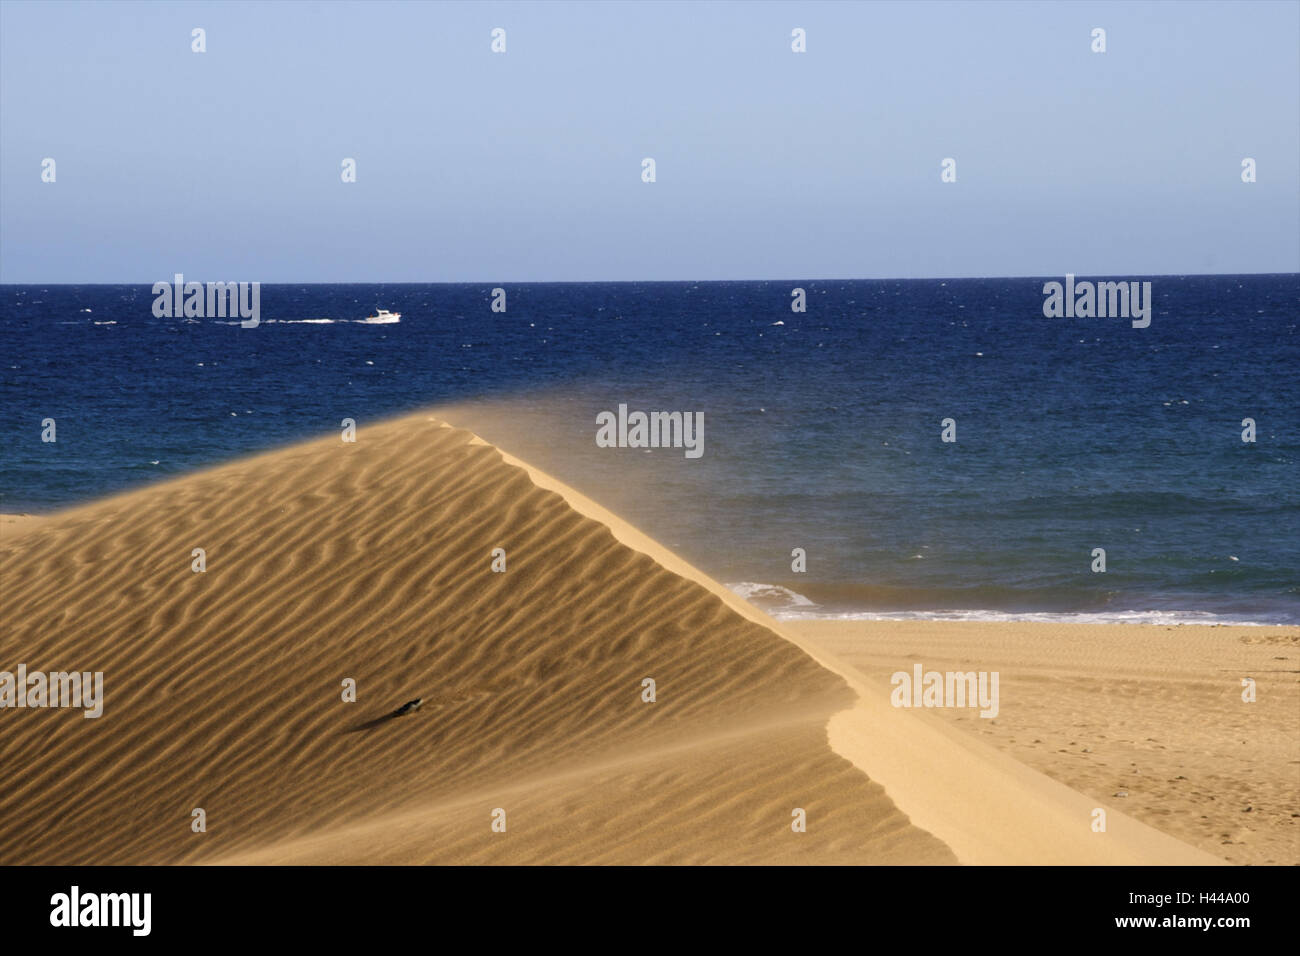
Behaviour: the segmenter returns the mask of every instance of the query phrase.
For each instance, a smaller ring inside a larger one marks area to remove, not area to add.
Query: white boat
[[[363,321],[370,324],[386,324],[399,322],[401,318],[401,313],[394,313],[384,309],[378,309],[376,315],[368,317]]]

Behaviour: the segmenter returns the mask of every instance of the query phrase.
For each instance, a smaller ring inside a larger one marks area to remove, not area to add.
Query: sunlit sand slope
[[[98,720],[71,709],[0,709],[0,863],[364,862],[719,862],[942,863],[956,860],[944,843],[911,825],[881,787],[827,744],[827,720],[855,702],[849,685],[754,616],[738,612],[713,586],[668,569],[473,436],[419,414],[361,430],[354,445],[332,437],[245,460],[7,529],[0,541],[0,669],[103,671],[106,700]],[[406,717],[382,718],[416,696],[424,706]],[[792,831],[795,809],[806,811],[808,832]],[[356,680],[357,703],[341,700],[347,678]],[[491,570],[495,548],[505,549],[506,572]],[[656,681],[657,701],[642,701],[645,678]],[[206,552],[206,572],[191,570],[196,547]],[[191,830],[194,809],[206,814],[206,833]],[[505,811],[505,833],[491,829],[496,809]]]

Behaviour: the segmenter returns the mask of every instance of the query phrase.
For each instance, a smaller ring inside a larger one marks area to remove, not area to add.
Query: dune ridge
[[[50,516],[0,540],[0,668],[103,670],[105,715],[93,721],[66,710],[0,710],[0,759],[8,784],[0,794],[0,863],[391,862],[953,862],[944,844],[912,826],[876,785],[828,747],[825,719],[852,699],[844,682],[762,625],[736,614],[714,594],[626,545],[473,435],[421,414],[361,429],[354,445],[331,437],[243,460]],[[417,696],[425,702],[415,714],[382,721],[394,707]],[[344,677],[357,680],[359,703],[340,700]],[[809,812],[808,833],[790,831],[795,807]],[[507,833],[492,833],[490,812],[507,810]],[[640,700],[645,676],[658,681],[657,702]],[[207,814],[207,833],[190,832],[191,809]],[[492,573],[491,552],[504,547],[508,571]],[[207,572],[190,570],[195,547],[206,549]]]

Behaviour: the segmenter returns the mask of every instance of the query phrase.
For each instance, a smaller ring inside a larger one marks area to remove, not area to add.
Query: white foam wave
[[[790,608],[816,608],[820,606],[802,594],[781,586],[756,582],[738,582],[725,585],[732,591],[747,601],[758,603],[766,609],[773,610],[778,607]]]
[[[1013,612],[982,609],[954,609],[899,611],[828,611],[804,595],[782,586],[758,582],[738,582],[725,585],[734,593],[758,606],[778,620],[808,620],[1024,622],[1048,623],[1165,625],[1269,626],[1289,623],[1285,621],[1245,620],[1206,611],[1182,610],[1123,610],[1096,612]]]
[[[970,609],[884,612],[878,611],[826,613],[818,612],[801,612],[791,609],[775,609],[768,612],[778,619],[795,620],[932,621],[1011,622],[1166,625],[1267,626],[1281,622],[1241,620],[1203,611],[1154,610],[1139,610],[1104,612],[1012,612]]]

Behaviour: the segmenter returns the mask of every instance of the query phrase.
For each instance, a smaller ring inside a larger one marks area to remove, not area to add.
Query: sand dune
[[[0,752],[7,783],[0,795],[0,863],[166,863],[248,858],[260,861],[951,862],[941,842],[911,826],[879,788],[826,745],[826,718],[853,700],[845,684],[773,632],[732,612],[715,594],[630,549],[483,443],[421,415],[362,430],[355,445],[331,438],[243,461],[67,512],[5,537],[0,545],[4,668],[103,670],[105,713],[95,721],[68,710],[3,710]],[[426,703],[412,715],[364,726],[417,695]],[[808,833],[791,832],[792,809],[809,812]],[[341,702],[341,680],[357,680],[359,702]],[[191,809],[207,812],[207,833],[191,833]],[[489,569],[495,547],[507,550],[506,574]],[[507,812],[507,833],[491,832],[491,810]],[[207,549],[207,572],[190,570],[195,547]],[[641,701],[645,677],[657,680],[657,702]]]
[[[54,709],[0,710],[0,863],[688,863],[1214,862],[1214,858],[1115,812],[1104,836],[1086,828],[1091,800],[935,719],[883,706],[873,679],[809,645],[596,504],[472,436],[423,414],[360,430],[356,445],[332,437],[245,460],[7,529],[0,541],[0,669],[104,671],[104,716]],[[382,719],[414,696],[425,702],[413,715]],[[358,703],[340,700],[344,677],[357,681]],[[191,833],[191,809],[207,814],[207,833]],[[508,571],[491,571],[492,549],[505,548]],[[193,548],[206,549],[207,572],[191,571]],[[658,700],[642,701],[642,679],[656,680]],[[807,812],[807,833],[790,829],[796,807]],[[506,833],[491,831],[495,808],[506,811]]]

